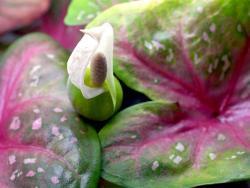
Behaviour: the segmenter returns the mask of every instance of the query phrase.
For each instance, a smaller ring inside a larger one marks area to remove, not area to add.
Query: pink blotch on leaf
[[[33,122],[32,127],[33,130],[37,130],[41,128],[42,126],[42,118],[40,118],[42,117],[38,118]]]

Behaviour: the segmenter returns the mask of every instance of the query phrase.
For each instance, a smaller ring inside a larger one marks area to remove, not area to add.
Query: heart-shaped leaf
[[[177,105],[164,104],[163,102],[148,102],[130,108],[125,110],[112,119],[104,129],[99,134],[101,140],[103,151],[103,169],[102,176],[107,180],[126,187],[143,187],[150,188],[155,187],[160,188],[171,187],[191,187],[204,184],[219,183],[249,178],[250,176],[250,171],[248,167],[250,163],[249,146],[250,140],[249,121],[245,120],[246,116],[244,117],[231,120],[227,119],[227,122],[223,123],[217,119],[213,119],[208,117],[199,115],[189,109],[182,109]],[[243,104],[231,108],[229,113],[241,113]]]
[[[30,24],[33,21],[39,17],[45,12],[46,12],[49,6],[50,2],[50,0],[1,0],[0,3],[0,26],[1,24],[0,30],[0,34],[1,34],[12,29],[15,29],[22,26]]]
[[[126,110],[109,122],[107,127],[102,130],[100,134],[104,154],[103,161],[103,177],[112,182],[130,187],[188,187],[219,182],[224,182],[250,178],[250,172],[247,167],[250,163],[249,159],[250,141],[249,111],[250,107],[249,89],[250,49],[250,6],[247,0],[240,1],[230,0],[187,0],[181,1],[169,0],[130,2],[129,3],[114,7],[105,12],[92,22],[89,27],[109,21],[114,27],[116,35],[115,71],[119,78],[132,88],[143,93],[152,99],[173,102],[173,105],[156,102],[145,104]]]
[[[100,159],[100,149],[97,134],[92,128],[81,121],[73,110],[67,97],[66,86],[65,87],[67,77],[66,68],[67,52],[64,50],[50,38],[42,34],[31,34],[14,43],[6,53],[1,63],[0,76],[0,154],[1,163],[0,168],[0,187],[57,187],[96,187],[99,176]]]

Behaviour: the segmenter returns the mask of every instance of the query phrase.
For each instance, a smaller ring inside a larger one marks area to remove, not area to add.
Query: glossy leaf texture
[[[66,69],[67,52],[63,49],[49,37],[43,34],[36,33],[28,35],[20,39],[12,45],[5,54],[1,63],[0,76],[0,161],[0,187],[23,187],[27,188],[36,187],[96,187],[99,178],[100,162],[100,148],[96,131],[79,119],[70,104],[67,98],[66,83],[67,78]]]
[[[68,12],[65,18],[65,23],[68,25],[85,25],[88,23],[99,14],[100,14],[101,11],[106,9],[116,4],[121,3],[132,1],[132,0],[86,0],[72,0],[72,1],[68,9]]]
[[[22,26],[28,25],[29,24],[33,21],[38,18],[48,10],[50,4],[50,0],[1,0],[0,3],[0,26],[1,24],[0,30],[0,34],[2,34],[10,30],[16,29]]]
[[[128,187],[191,187],[199,185],[218,183],[250,178],[249,164],[250,134],[249,110],[250,106],[249,94],[250,46],[250,6],[247,0],[240,1],[230,0],[185,0],[181,1],[171,0],[140,1],[119,5],[106,11],[95,19],[88,27],[99,25],[104,22],[109,22],[114,26],[116,35],[115,72],[120,79],[131,88],[143,93],[153,100],[163,102],[149,102],[126,110],[109,122],[100,134],[104,154],[103,159],[103,177],[112,182]]]

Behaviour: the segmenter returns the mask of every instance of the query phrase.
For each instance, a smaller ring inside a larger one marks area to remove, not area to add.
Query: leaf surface
[[[100,14],[101,11],[106,9],[116,4],[130,1],[132,0],[115,0],[117,1],[109,0],[72,0],[72,1],[68,9],[67,15],[66,15],[65,19],[65,23],[68,25],[84,25],[88,23],[99,14]]]
[[[182,1],[170,0],[160,0],[158,1],[140,1],[119,5],[106,11],[95,19],[88,27],[94,26],[104,22],[109,22],[114,26],[116,35],[115,72],[121,80],[130,87],[144,94],[156,102],[145,103],[126,110],[109,122],[100,134],[104,154],[103,159],[103,177],[109,181],[128,187],[188,187],[246,179],[250,178],[250,171],[246,168],[249,164],[250,135],[249,118],[250,103],[249,98],[250,40],[250,6],[247,0],[239,2],[234,0],[186,0]]]
[[[100,159],[100,150],[98,138],[96,132],[89,126],[80,120],[71,106],[67,98],[66,85],[67,74],[66,73],[66,64],[67,52],[63,49],[49,37],[39,33],[26,36],[15,42],[5,54],[1,62],[0,77],[0,155],[1,162],[0,167],[0,187],[72,187],[96,187],[99,176]]]

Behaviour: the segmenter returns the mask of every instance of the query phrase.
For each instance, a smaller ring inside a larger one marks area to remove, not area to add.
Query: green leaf
[[[215,90],[219,90],[228,79],[234,65],[235,53],[243,46],[249,32],[250,18],[248,14],[250,7],[246,6],[247,2],[238,3],[233,0],[228,1],[224,0],[203,1],[191,0],[178,1],[172,0],[162,0],[158,1],[142,1],[132,2],[113,7],[99,16],[87,26],[90,27],[100,25],[105,22],[110,22],[115,29],[116,42],[116,50],[114,54],[114,70],[118,77],[130,87],[138,91],[143,93],[153,100],[164,100],[179,101],[185,103],[191,102],[199,105],[200,102],[195,99],[198,93],[190,92],[190,88],[194,87],[198,88],[203,85],[209,89],[199,88],[205,92],[209,92]],[[184,44],[179,43],[183,38]],[[215,27],[215,32],[211,31],[212,28]],[[189,57],[185,60],[184,55]],[[191,64],[191,71],[188,64]]]
[[[250,178],[250,171],[245,167],[249,165],[250,137],[250,110],[250,81],[249,77],[250,69],[250,5],[248,0],[239,1],[233,0],[157,0],[132,2],[113,7],[101,14],[86,27],[92,27],[108,21],[115,28],[116,44],[114,68],[116,75],[128,86],[148,96],[151,100],[169,102],[174,103],[170,105],[162,102],[152,102],[127,109],[110,121],[100,134],[103,151],[103,177],[109,181],[127,187],[154,187],[158,188],[169,187],[191,187],[206,184],[220,183]]]
[[[65,23],[68,25],[84,25],[88,23],[94,18],[103,10],[115,4],[120,3],[127,2],[130,0],[121,0],[115,1],[115,3],[111,0],[72,0],[72,1],[68,9],[68,12],[65,18]]]
[[[244,140],[242,133],[242,140],[236,136],[239,124],[234,126],[234,128],[226,127],[228,125],[201,119],[193,119],[192,112],[182,110],[178,105],[159,102],[148,102],[128,108],[121,112],[116,116],[100,131],[99,136],[101,141],[103,154],[103,166],[102,177],[107,180],[125,187],[141,188],[139,187],[152,188],[163,188],[168,187],[172,188],[191,187],[207,184],[220,183],[242,179],[246,179],[250,177],[250,170],[246,167],[250,165],[250,153],[240,141]],[[245,127],[249,136],[249,120]],[[202,125],[206,123],[207,127]]]

